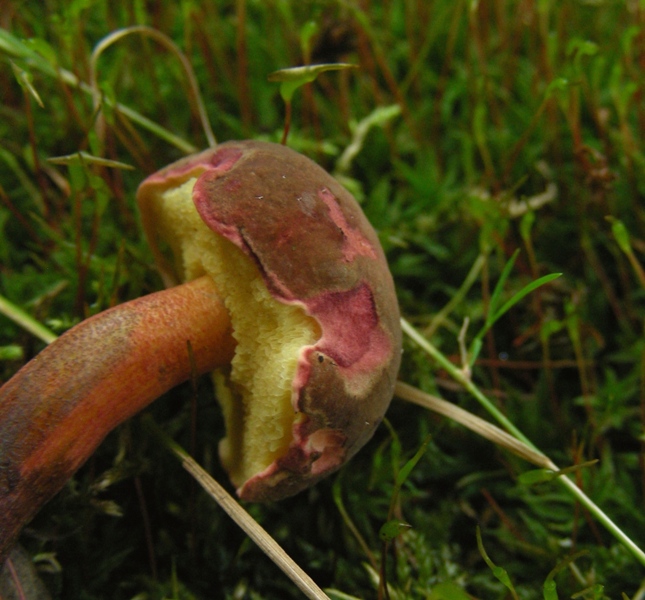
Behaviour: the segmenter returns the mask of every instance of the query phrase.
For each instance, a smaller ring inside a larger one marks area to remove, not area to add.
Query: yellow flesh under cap
[[[203,223],[193,205],[192,192],[196,179],[192,178],[179,187],[164,192],[155,204],[157,234],[171,249],[179,277],[186,282],[206,274],[213,278],[229,311],[238,345],[229,371],[214,374],[218,396],[225,416],[227,436],[220,444],[221,459],[235,486],[240,486],[249,478],[263,471],[287,451],[292,438],[292,425],[298,417],[292,406],[292,385],[300,350],[303,346],[314,345],[322,333],[316,320],[306,315],[301,306],[281,304],[268,292],[260,273],[251,259],[232,243],[214,232]]]

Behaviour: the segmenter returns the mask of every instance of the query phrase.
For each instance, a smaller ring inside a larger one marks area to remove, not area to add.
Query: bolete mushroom
[[[391,277],[378,238],[353,197],[316,163],[284,146],[254,141],[228,142],[168,166],[144,181],[137,194],[144,230],[168,289],[112,308],[77,325],[50,345],[0,389],[0,559],[8,552],[21,528],[85,461],[108,432],[169,389],[189,378],[193,368],[200,374],[212,371],[228,432],[220,445],[220,456],[241,499],[260,501],[275,500],[297,493],[340,467],[371,437],[391,401],[400,360],[401,340],[398,306]],[[191,343],[194,365],[189,361],[187,342]]]

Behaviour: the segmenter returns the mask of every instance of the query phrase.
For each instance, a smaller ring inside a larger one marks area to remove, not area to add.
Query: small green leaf
[[[531,485],[550,481],[564,475],[579,471],[584,468],[590,467],[594,465],[598,462],[598,458],[593,460],[587,461],[555,471],[548,469],[536,469],[520,474],[518,481],[524,485]]]
[[[484,547],[480,528],[477,526],[476,533],[478,548],[482,557],[493,574],[511,593],[514,599],[517,600],[518,596],[516,591],[508,574],[505,569],[494,564],[486,552]]]
[[[44,109],[44,105],[40,96],[32,83],[32,77],[30,73],[21,68],[12,61],[10,61],[12,69],[17,80],[21,87],[27,91],[35,100],[40,107]]]
[[[585,40],[580,38],[574,38],[569,43],[566,50],[567,55],[573,56],[574,63],[579,69],[582,58],[586,56],[592,56],[598,53],[599,47],[597,44],[589,40]]]
[[[488,113],[486,105],[482,102],[478,102],[475,107],[473,117],[473,134],[479,145],[484,145],[487,138],[487,119]]]
[[[14,58],[25,58],[33,56],[35,54],[24,41],[14,36],[6,30],[0,28],[0,52]]]
[[[8,345],[4,346],[0,346],[0,360],[22,360],[24,357],[24,352],[22,347],[17,345]]]
[[[475,337],[470,346],[469,351],[469,366],[472,367],[479,356],[480,353],[483,346],[483,342],[481,337]]]
[[[379,537],[383,542],[388,542],[397,537],[412,527],[410,524],[396,520],[390,520],[385,523],[379,530]]]
[[[552,273],[530,283],[518,292],[497,311],[494,316],[491,324],[495,322],[513,306],[530,293],[536,289],[548,283],[561,276],[563,273]]]
[[[557,587],[555,581],[552,579],[547,579],[543,585],[543,592],[544,600],[558,600]]]
[[[295,91],[304,84],[312,82],[323,72],[356,68],[357,65],[346,63],[324,63],[315,65],[287,68],[276,71],[268,75],[268,80],[272,82],[281,82],[280,91],[285,102],[290,102]]]
[[[638,39],[638,38],[642,31],[641,27],[637,25],[633,25],[626,28],[623,33],[621,37],[621,46],[622,50],[625,55],[629,55],[632,51],[633,45],[634,40]]]
[[[612,227],[612,233],[616,241],[622,252],[629,256],[632,252],[632,250],[629,232],[622,221],[617,219],[611,219]]]
[[[430,593],[429,600],[470,600],[472,597],[464,591],[462,587],[452,582],[447,581],[438,584],[433,587]]]
[[[554,471],[547,469],[535,469],[520,474],[518,477],[518,482],[523,485],[532,485],[553,480],[557,475]]]
[[[41,38],[31,38],[24,40],[26,47],[47,61],[50,65],[55,66],[58,64],[58,60],[56,51],[48,42]]]
[[[568,88],[570,84],[567,78],[557,78],[551,81],[547,87],[545,95],[548,99],[552,95],[556,93],[562,92]]]
[[[123,517],[123,511],[121,507],[115,502],[110,500],[105,500],[91,499],[91,505],[100,513],[107,516],[118,517]]]
[[[599,461],[599,459],[594,459],[587,461],[561,469],[554,473],[557,476],[566,475],[580,471],[582,469],[590,467],[596,465]]]
[[[522,217],[520,223],[520,233],[522,238],[526,243],[530,238],[530,233],[532,229],[533,225],[535,221],[535,214],[532,210],[528,210]]]
[[[557,333],[562,330],[565,325],[562,321],[553,319],[544,322],[540,329],[540,336],[542,340],[547,341],[553,334]]]
[[[135,168],[129,164],[100,157],[89,154],[83,151],[80,151],[73,154],[48,158],[49,163],[70,166],[80,164],[94,164],[100,166],[129,170],[133,170]]]
[[[509,591],[514,592],[514,588],[512,582],[508,573],[503,567],[495,566],[491,569],[493,574]]]
[[[515,294],[497,310],[497,305],[499,304],[504,285],[510,274],[512,268],[519,253],[519,249],[517,249],[505,265],[503,270],[491,296],[488,313],[483,326],[476,335],[470,345],[469,352],[469,364],[472,368],[481,348],[481,341],[488,330],[511,308],[531,292],[545,284],[561,276],[561,273],[554,273],[540,278],[530,283]]]
[[[491,296],[489,307],[489,311],[486,320],[486,325],[490,326],[496,320],[494,316],[496,313],[498,303],[504,288],[505,283],[508,278],[520,251],[518,248],[505,265],[498,281]]]
[[[320,30],[316,21],[310,20],[305,23],[302,27],[300,31],[300,43],[304,58],[305,56],[308,63],[308,58],[311,54],[311,40],[316,33]]]
[[[396,479],[396,487],[400,489],[410,474],[413,469],[422,457],[427,448],[431,438],[428,435],[415,454],[400,470]]]

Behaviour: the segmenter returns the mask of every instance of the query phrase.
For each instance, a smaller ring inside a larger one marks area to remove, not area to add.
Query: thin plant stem
[[[215,480],[179,445],[162,431],[149,416],[144,416],[145,425],[165,447],[181,461],[182,465],[200,485],[235,522],[260,548],[291,580],[303,593],[306,597],[312,600],[331,600],[293,560],[264,528]]]
[[[217,143],[205,109],[196,76],[188,59],[179,48],[168,36],[157,30],[147,26],[134,26],[117,30],[100,40],[93,50],[91,58],[91,77],[90,86],[92,90],[96,110],[98,109],[101,98],[96,77],[98,59],[108,47],[127,36],[133,34],[140,34],[152,38],[167,49],[178,58],[183,69],[198,112],[204,133],[210,147],[214,147]],[[100,118],[97,123],[101,124]]]
[[[280,143],[282,145],[286,145],[287,140],[290,129],[292,116],[292,104],[291,100],[287,100],[289,101],[285,101],[285,119],[283,132],[282,137]]]
[[[483,407],[511,434],[531,449],[541,454],[535,445],[503,414],[494,405],[479,389],[466,374],[463,370],[457,367],[428,340],[416,331],[405,319],[401,319],[402,330],[416,343],[435,360],[459,383],[480,402]],[[592,500],[566,475],[561,475],[557,479],[577,501],[585,507],[641,564],[645,567],[645,552],[637,545]],[[556,472],[560,470],[547,456],[546,467]]]
[[[541,468],[552,469],[553,465],[545,455],[528,446],[505,431],[452,403],[424,392],[404,382],[398,381],[395,386],[395,396],[444,416],[460,424],[488,440],[506,449],[523,459]]]
[[[372,568],[376,571],[378,570],[378,564],[376,559],[368,544],[349,514],[342,500],[341,485],[341,478],[337,477],[334,483],[333,490],[333,496],[335,504],[342,518],[345,525],[352,534],[364,553]]]
[[[457,367],[442,353],[415,329],[404,319],[401,319],[401,323],[403,331],[446,370],[459,383],[474,396],[502,427],[518,439],[534,450],[538,450],[527,437],[520,432],[514,425],[479,389],[462,370]]]
[[[484,265],[486,258],[486,254],[480,254],[473,264],[469,272],[465,278],[461,286],[452,296],[450,300],[440,311],[436,313],[429,325],[424,330],[424,334],[429,337],[437,330],[453,310],[464,298],[472,286],[476,281]]]
[[[246,0],[236,0],[235,4],[236,20],[236,63],[238,96],[240,103],[240,112],[242,123],[242,129],[247,134],[251,129],[253,114],[253,109],[251,101],[251,94],[249,88],[249,68],[247,34],[247,9]]]

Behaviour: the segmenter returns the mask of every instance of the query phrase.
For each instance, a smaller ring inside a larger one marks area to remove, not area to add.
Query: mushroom
[[[401,338],[398,307],[392,280],[377,236],[353,197],[317,164],[285,146],[255,141],[227,142],[169,165],[143,182],[137,195],[144,230],[167,289],[107,310],[77,325],[40,353],[0,389],[0,560],[10,548],[23,525],[61,488],[111,430],[171,388],[197,374],[211,372],[226,422],[226,438],[220,442],[220,457],[240,498],[255,501],[272,501],[295,494],[342,466],[372,436],[391,400],[400,360]],[[189,360],[188,343],[195,361]]]

